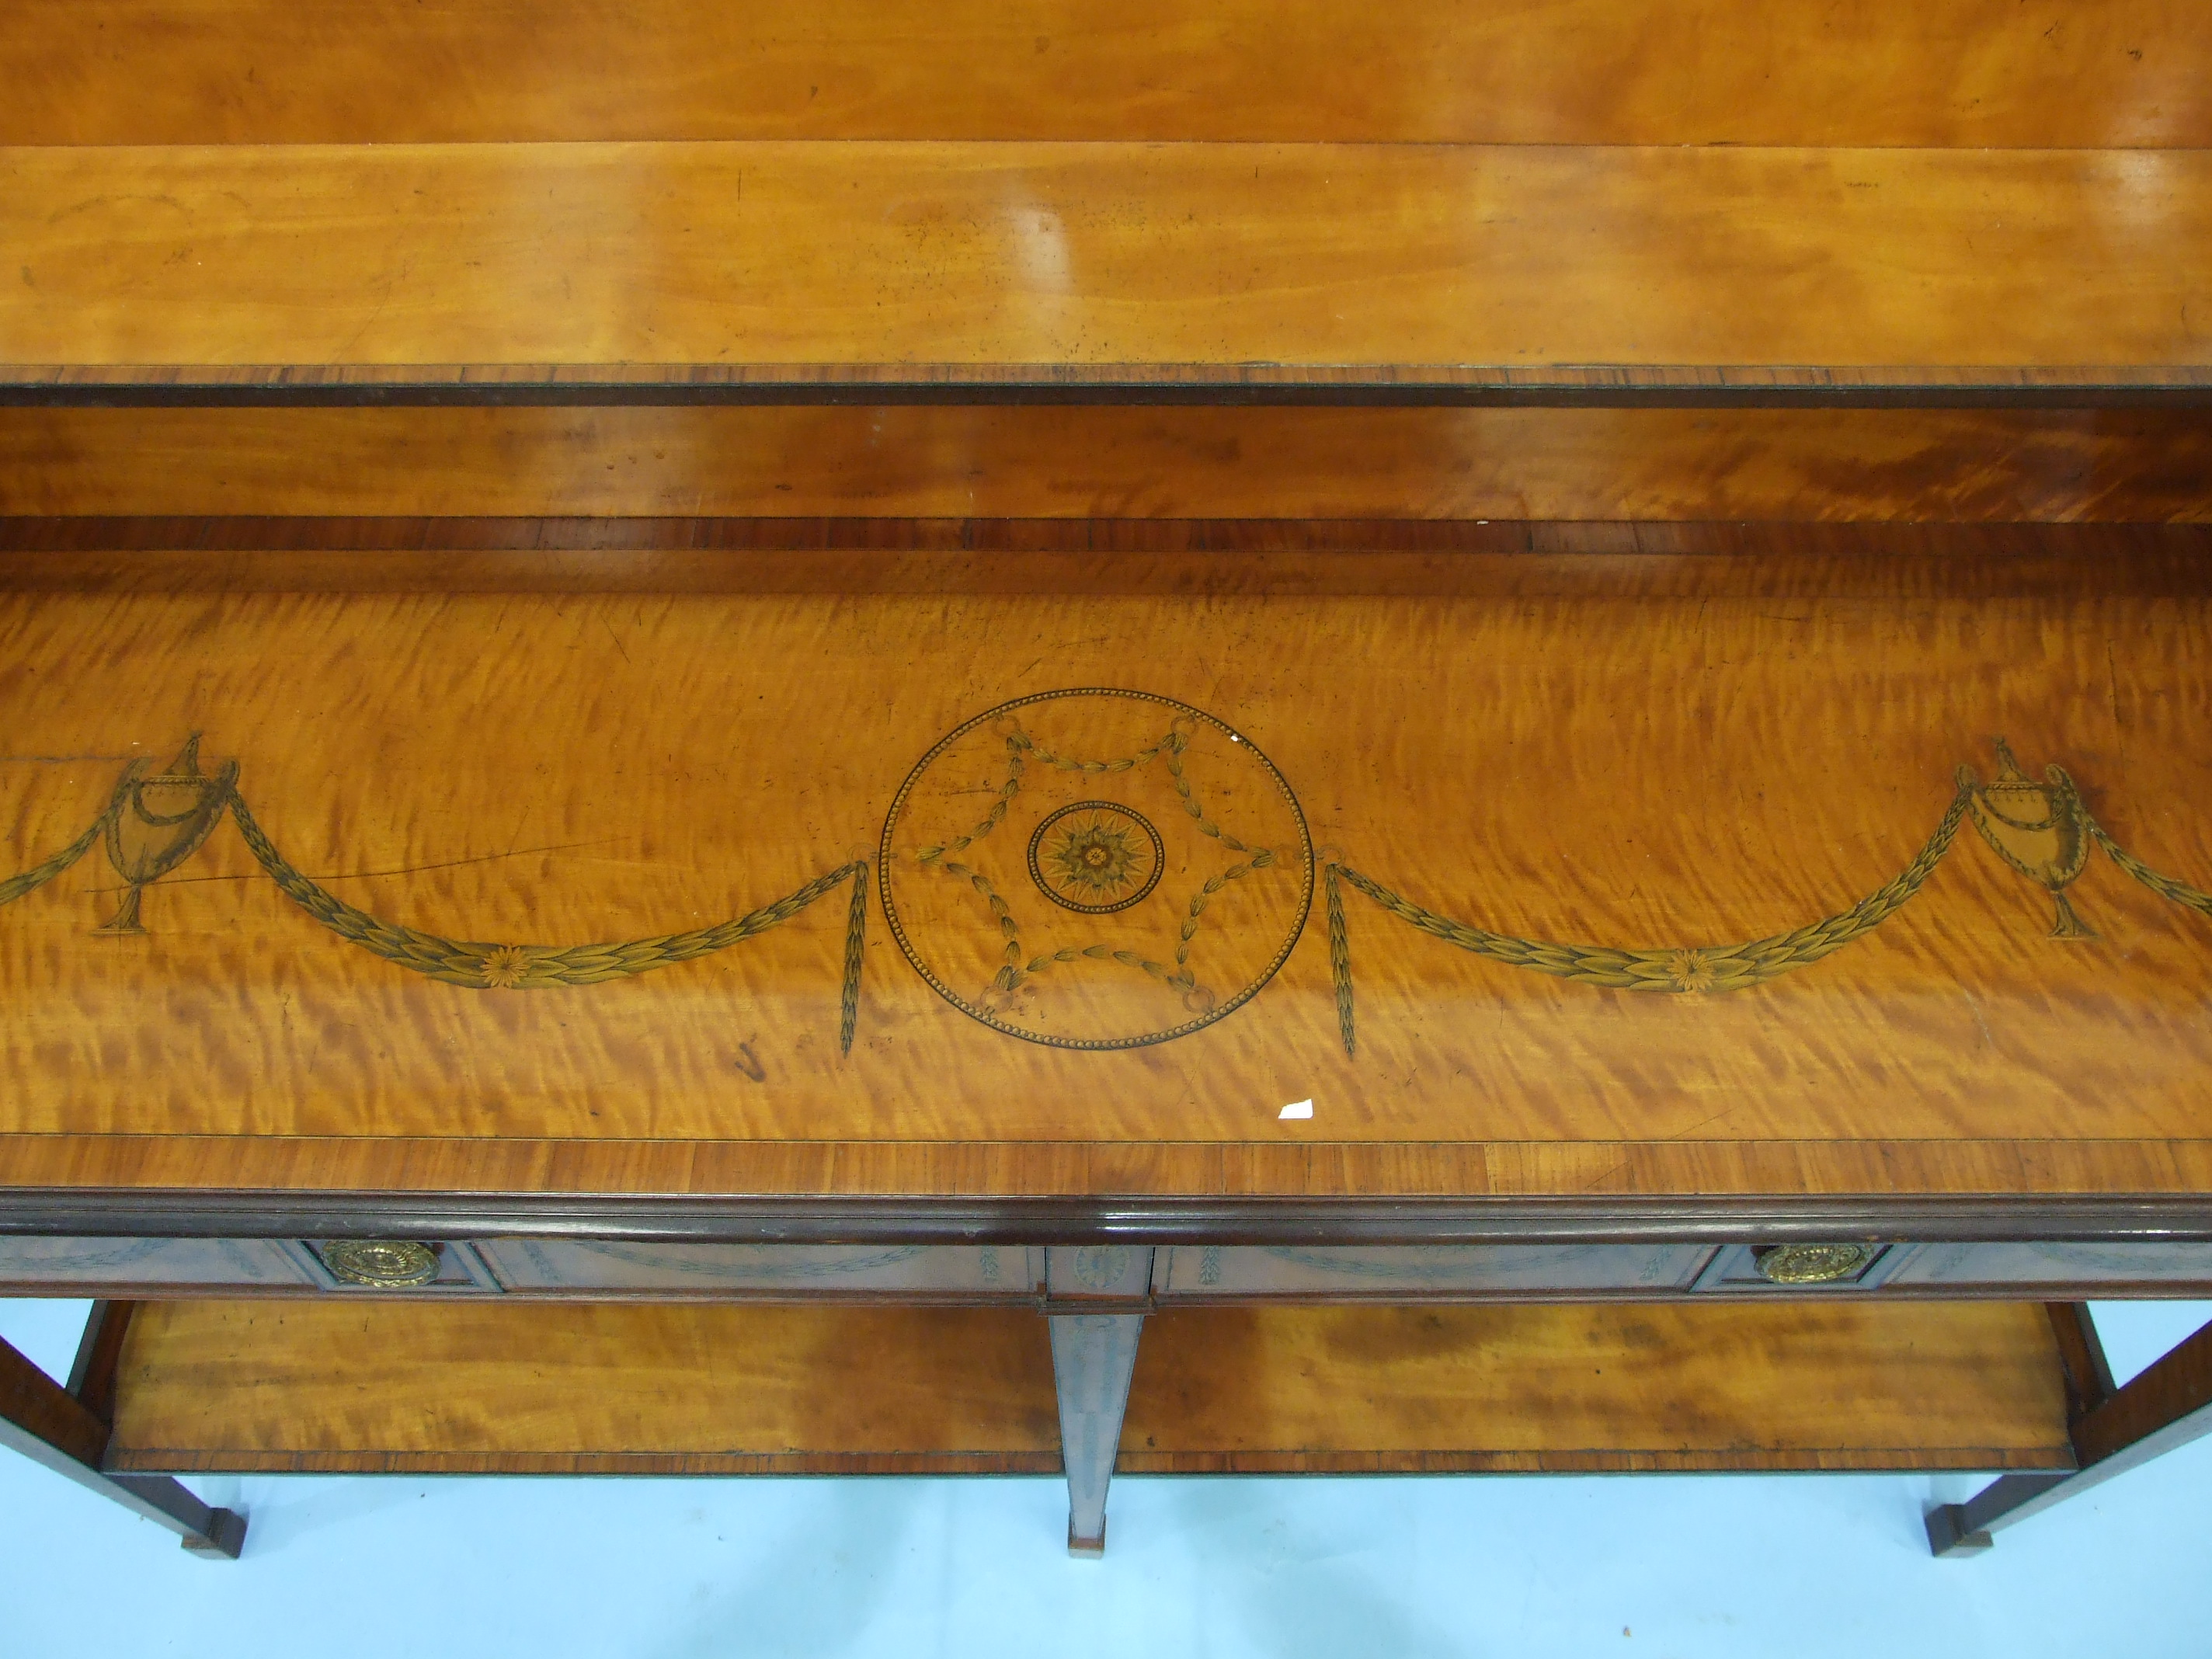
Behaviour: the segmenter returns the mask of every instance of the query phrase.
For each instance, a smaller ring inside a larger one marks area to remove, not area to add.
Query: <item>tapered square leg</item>
[[[111,1428],[104,1411],[85,1402],[112,1402],[112,1388],[101,1380],[100,1365],[112,1368],[128,1304],[100,1303],[95,1309],[76,1370],[77,1391],[57,1384],[10,1346],[0,1341],[0,1448],[14,1451],[177,1534],[186,1550],[204,1557],[237,1559],[247,1528],[246,1518],[234,1512],[205,1504],[173,1478],[161,1475],[110,1474],[101,1466]]]
[[[2190,1441],[2212,1433],[2212,1325],[2206,1326],[2123,1388],[2112,1389],[2091,1327],[2082,1322],[2087,1339],[2067,1358],[2072,1420],[2069,1430],[2079,1466],[2071,1473],[2017,1473],[2002,1476],[1963,1504],[1942,1505],[1927,1512],[1925,1522],[1932,1553],[1946,1559],[1977,1554],[1991,1547],[1993,1534]]]
[[[1143,1319],[1143,1315],[1065,1315],[1049,1318],[1063,1455],[1069,1493],[1068,1548],[1072,1556],[1096,1557],[1103,1553],[1106,1500],[1127,1404]]]

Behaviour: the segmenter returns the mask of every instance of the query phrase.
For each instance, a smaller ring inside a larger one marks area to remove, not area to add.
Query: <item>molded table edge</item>
[[[2212,1193],[2118,1196],[1981,1194],[1938,1198],[1886,1196],[1256,1198],[778,1196],[65,1188],[0,1188],[0,1234],[192,1237],[288,1236],[442,1238],[471,1235],[704,1242],[997,1243],[1364,1243],[1870,1241],[1960,1242],[2014,1239],[2154,1242],[2212,1239]]]
[[[1717,365],[1419,365],[893,363],[872,364],[0,364],[0,406],[646,405],[866,403],[1676,407],[2212,407],[2212,368],[2196,365],[2027,367]]]

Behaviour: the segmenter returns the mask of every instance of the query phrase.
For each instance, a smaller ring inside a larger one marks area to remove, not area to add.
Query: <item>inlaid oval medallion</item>
[[[1048,900],[1085,914],[1105,914],[1129,907],[1149,895],[1159,882],[1165,851],[1159,832],[1135,810],[1106,801],[1083,801],[1058,809],[1040,823],[1030,839],[1028,861],[1032,881]]]
[[[921,758],[896,795],[884,825],[878,871],[883,901],[893,933],[910,963],[945,1000],[994,1029],[1053,1046],[1091,1049],[1133,1048],[1189,1034],[1239,1008],[1276,972],[1299,935],[1311,902],[1315,870],[1310,839],[1298,804],[1276,769],[1242,735],[1204,711],[1148,693],[1088,689],[1038,694],[986,711],[950,733]]]

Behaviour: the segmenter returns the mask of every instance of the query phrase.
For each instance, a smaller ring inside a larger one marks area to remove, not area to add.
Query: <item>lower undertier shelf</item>
[[[635,1474],[639,1474],[1058,1473],[1061,1462],[1047,1322],[1034,1312],[990,1308],[155,1302],[137,1308],[119,1368],[111,1471]],[[1748,1305],[1524,1305],[1413,1309],[1313,1306],[1177,1310],[1146,1319],[1118,1461],[1121,1473],[1375,1473],[2072,1468],[2062,1364],[2046,1310],[2034,1304],[1826,1304]]]

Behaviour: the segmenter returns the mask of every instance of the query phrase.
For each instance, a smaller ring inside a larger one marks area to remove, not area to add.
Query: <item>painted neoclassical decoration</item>
[[[1304,819],[1288,784],[1253,744],[1217,718],[1178,702],[1133,692],[1085,689],[1028,697],[977,715],[933,746],[900,787],[885,820],[878,865],[882,901],[893,933],[914,968],[954,1006],[996,1030],[1054,1047],[1095,1049],[1133,1048],[1178,1037],[1226,1017],[1259,992],[1295,946],[1312,899],[1316,860]]]
[[[1996,856],[2050,896],[2055,940],[2096,939],[2069,896],[2094,848],[2164,899],[2212,916],[2212,895],[2152,869],[2119,846],[2088,812],[2069,775],[2055,763],[2032,779],[2001,738],[1991,779],[1963,764],[1935,828],[1896,876],[1850,906],[1789,931],[1746,941],[1637,947],[1563,943],[1495,933],[1416,904],[1336,853],[1317,854],[1291,786],[1251,740],[1212,714],[1152,693],[1087,687],[1037,694],[982,712],[948,733],[923,756],[890,798],[873,874],[886,920],[905,959],[953,1007],[998,1032],[1079,1051],[1133,1048],[1179,1038],[1225,1018],[1259,994],[1297,946],[1320,885],[1341,1042],[1358,1052],[1352,939],[1346,890],[1421,933],[1486,958],[1596,988],[1692,997],[1750,990],[1862,940],[1913,898],[1969,823]],[[45,861],[0,883],[0,906],[34,892],[102,844],[125,892],[100,933],[142,934],[143,892],[189,860],[228,815],[260,867],[300,908],[330,932],[401,968],[461,988],[500,992],[585,987],[703,957],[770,930],[841,888],[848,890],[839,1039],[849,1053],[858,1018],[871,872],[865,860],[843,862],[762,908],[709,927],[611,943],[566,945],[451,939],[378,917],[339,899],[288,860],[246,804],[238,759],[206,768],[195,734],[165,769],[133,761],[89,827]]]

